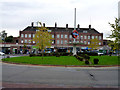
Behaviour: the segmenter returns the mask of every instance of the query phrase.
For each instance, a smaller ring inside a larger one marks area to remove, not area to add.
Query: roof
[[[66,32],[71,32],[75,29],[74,28],[70,28],[60,27],[45,27],[48,28],[50,30],[52,30],[54,32],[63,32],[61,31]],[[80,33],[84,32],[82,31],[87,31],[87,33],[95,33],[99,34],[99,32],[93,28],[89,29],[91,28],[76,28],[76,30]],[[38,27],[37,26],[31,27],[33,26],[29,26],[27,27],[22,31],[36,31]]]

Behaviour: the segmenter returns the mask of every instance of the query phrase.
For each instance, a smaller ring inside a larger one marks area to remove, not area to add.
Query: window
[[[94,39],[94,36],[92,36],[92,39]]]
[[[29,38],[31,38],[31,34],[29,34]]]
[[[84,36],[84,39],[87,39],[87,36]]]
[[[76,42],[79,43],[79,41]]]
[[[101,36],[99,36],[99,40],[101,40]]]
[[[25,34],[25,38],[27,38],[27,34]]]
[[[61,38],[63,38],[63,34],[61,34]]]
[[[52,38],[54,38],[54,35],[52,35]]]
[[[48,30],[48,32],[51,32],[53,30]]]
[[[99,36],[96,36],[96,40],[98,37]]]
[[[67,40],[65,40],[65,44],[67,44]]]
[[[23,43],[23,40],[21,40],[21,43]]]
[[[71,40],[69,40],[69,43],[71,43]]]
[[[32,42],[35,43],[35,41]]]
[[[57,38],[59,38],[59,34],[57,34]]]
[[[83,39],[83,36],[81,36],[81,39]]]
[[[35,36],[35,34],[33,34],[33,39]]]
[[[99,45],[101,45],[101,42],[99,42]]]
[[[25,43],[27,43],[27,40],[25,40]]]
[[[61,44],[63,44],[63,40],[61,40]]]
[[[21,34],[21,37],[24,37],[24,34]]]
[[[80,42],[83,43],[83,41]]]
[[[86,40],[85,42],[84,40],[84,44],[87,44]]]
[[[90,39],[90,36],[88,36],[88,39]]]
[[[83,33],[87,33],[87,31],[83,31]]]
[[[69,38],[72,38],[72,35],[69,35]]]
[[[67,35],[65,35],[65,38],[67,38]]]
[[[57,44],[59,44],[59,40],[57,40]]]
[[[31,43],[31,40],[29,40],[29,43]]]
[[[88,42],[88,46],[90,44],[89,40]]]
[[[54,40],[52,40],[52,44],[54,44]]]
[[[37,28],[36,31],[39,31]]]

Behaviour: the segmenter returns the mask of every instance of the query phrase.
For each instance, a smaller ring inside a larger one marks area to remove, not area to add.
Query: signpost
[[[78,35],[78,32],[76,30],[76,7],[75,9],[74,22],[74,29],[72,33],[73,39],[74,37],[73,46],[73,55],[76,55],[76,46],[75,42],[76,44],[76,39]]]

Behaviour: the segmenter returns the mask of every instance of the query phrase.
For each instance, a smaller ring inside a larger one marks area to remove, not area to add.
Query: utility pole
[[[76,30],[76,9],[75,7],[74,18],[74,30]],[[75,43],[76,41],[75,37],[73,42]]]
[[[74,39],[73,44],[73,55],[76,55],[76,40],[77,39],[73,38]],[[74,19],[74,30],[76,30],[76,9],[75,7]]]

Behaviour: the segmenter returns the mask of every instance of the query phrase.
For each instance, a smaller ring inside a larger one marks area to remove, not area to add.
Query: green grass
[[[119,64],[120,66],[120,60],[118,63],[118,56],[91,56],[90,59],[91,62],[93,63],[93,59],[96,58],[100,59],[99,60],[99,65],[118,65]],[[92,65],[93,65],[93,64],[92,64]]]
[[[20,57],[16,57],[3,59],[2,61],[11,62],[17,63],[32,64],[47,65],[85,65],[84,61],[80,61],[75,58],[76,57],[70,56],[62,56],[58,57],[54,56],[49,56],[43,57],[43,61],[42,58],[42,57],[37,56],[35,57],[24,56]],[[99,64],[97,65],[118,65],[118,57],[116,56],[92,56],[91,55],[90,60],[92,63],[91,65],[95,65],[93,63],[93,59],[96,58],[100,59],[99,60]]]

